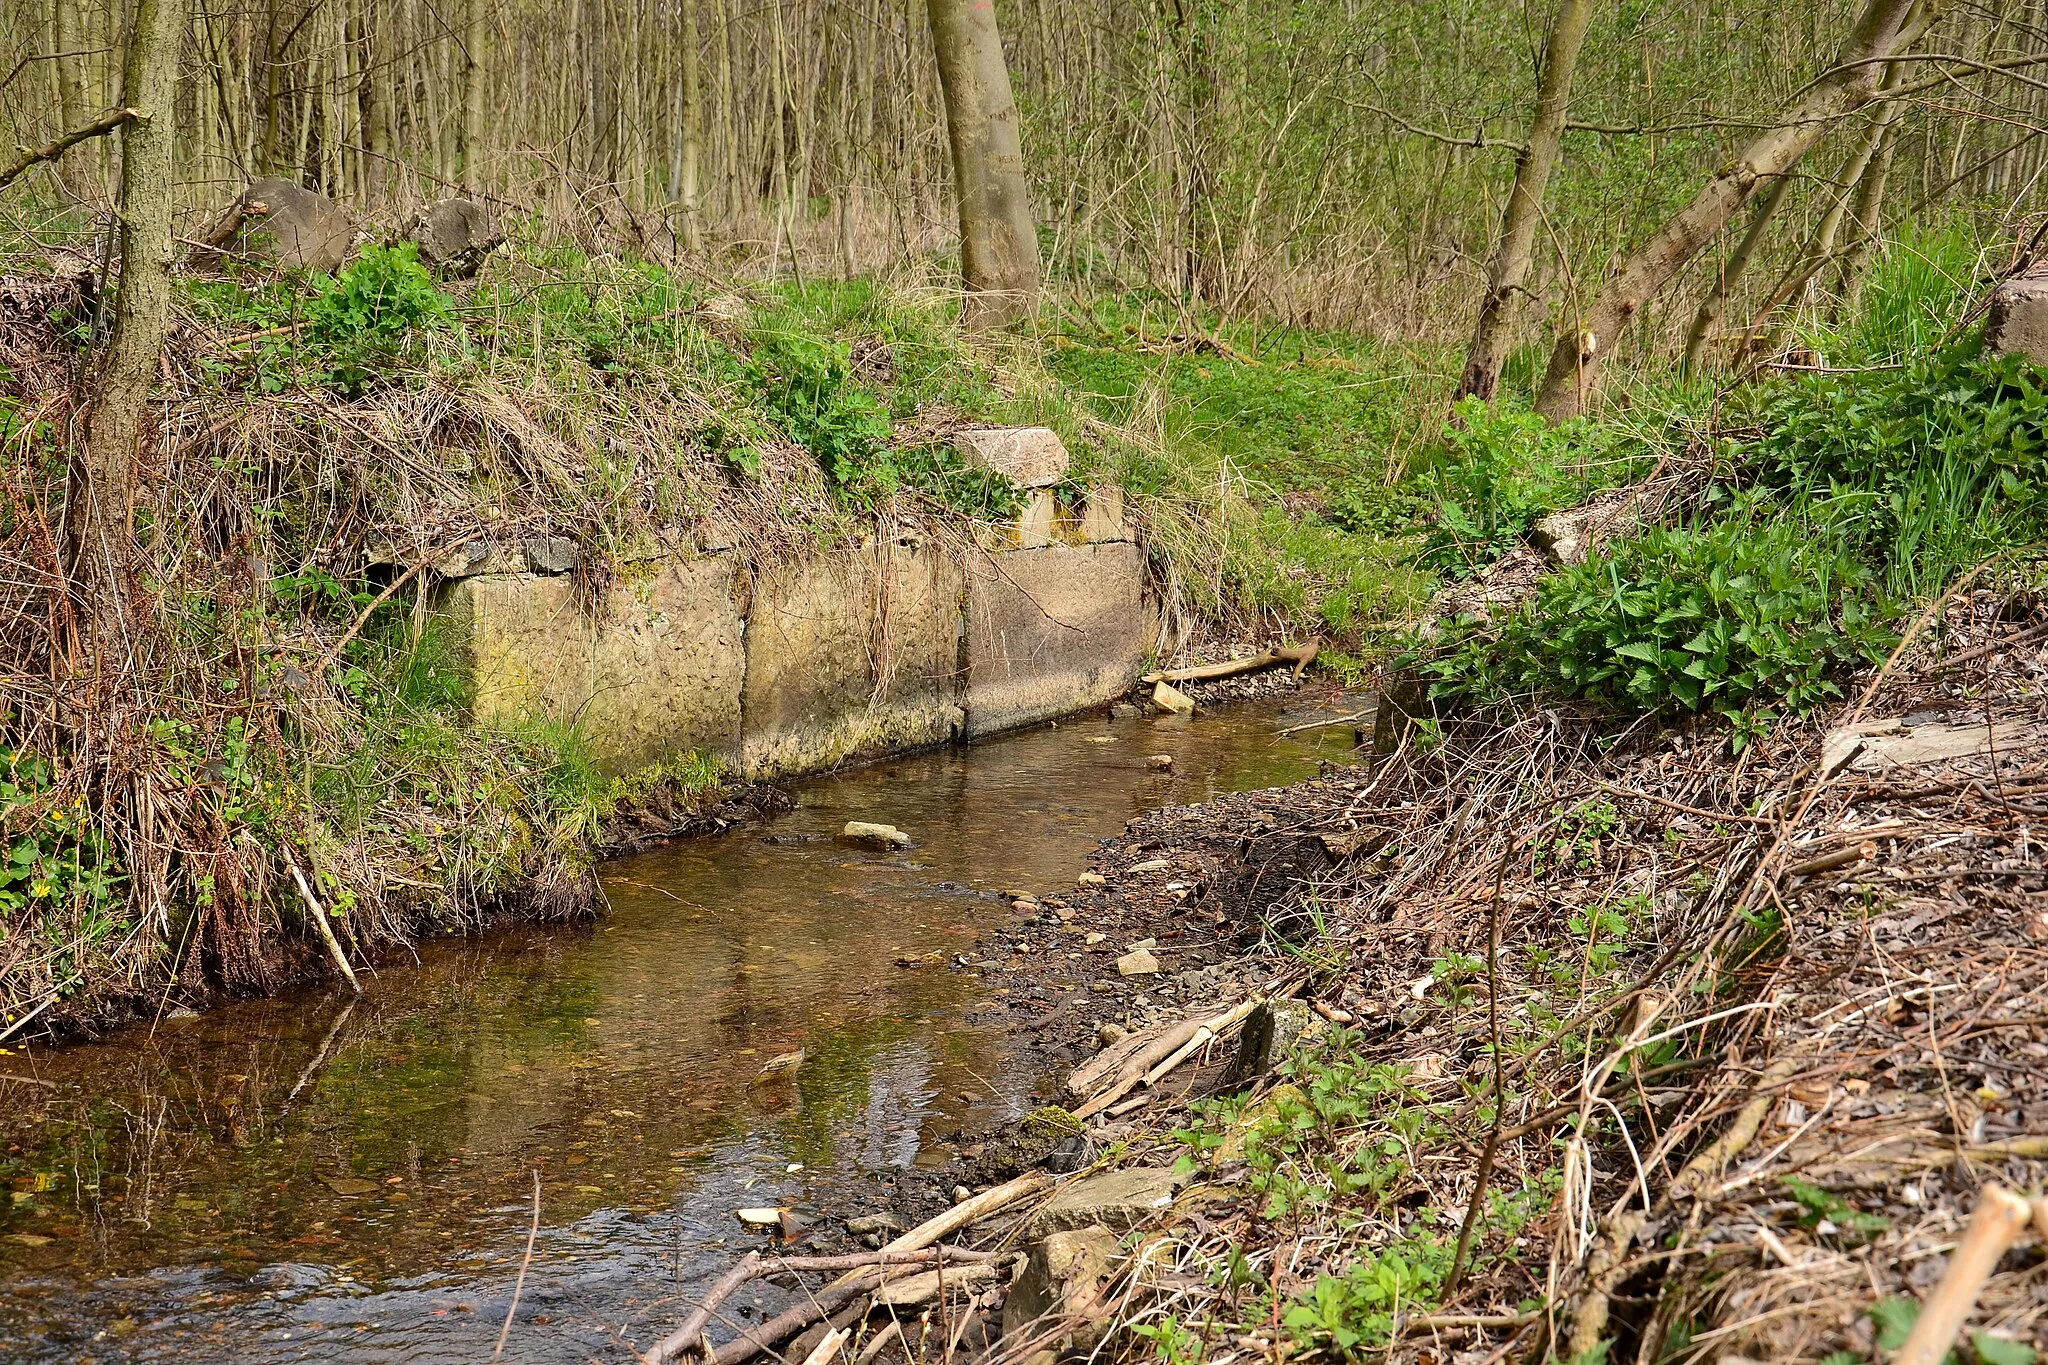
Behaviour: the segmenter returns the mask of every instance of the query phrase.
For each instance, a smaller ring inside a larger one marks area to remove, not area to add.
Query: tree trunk
[[[374,0],[362,9],[368,37],[368,57],[363,75],[364,123],[366,142],[365,196],[374,203],[388,194],[395,181],[392,160],[392,96],[391,63],[395,46],[392,28],[397,16],[394,0]]]
[[[1778,123],[1754,137],[1730,166],[1716,174],[1685,207],[1618,267],[1581,318],[1556,342],[1538,400],[1538,410],[1554,423],[1578,414],[1597,391],[1602,367],[1628,321],[1749,202],[1763,182],[1786,175],[1838,120],[1876,99],[1890,57],[1898,53],[1917,0],[1868,0],[1835,65],[1809,85],[1796,103],[1783,112]]]
[[[960,226],[962,273],[965,292],[962,323],[973,330],[996,326],[1034,310],[1038,291],[1038,264],[1021,148],[1019,124],[991,0],[927,0],[945,105]]]
[[[1714,287],[1697,312],[1688,335],[1683,363],[1687,371],[1697,368],[1711,333],[1724,313],[1728,298],[1766,236],[1768,226],[1787,194],[1794,178],[1787,175],[1778,177],[1758,207],[1746,232],[1718,274]]]
[[[170,309],[169,273],[173,246],[175,99],[179,53],[184,34],[183,0],[135,0],[123,67],[123,100],[142,115],[124,126],[118,210],[121,268],[112,334],[86,430],[84,465],[73,464],[76,513],[71,524],[74,573],[112,606],[133,540],[133,474],[135,449],[143,429],[149,391],[159,365]]]
[[[486,31],[486,0],[468,0],[464,38],[464,92],[463,136],[461,157],[462,185],[472,196],[483,190],[482,164],[486,94],[486,78],[482,62]]]
[[[1536,234],[1542,219],[1544,197],[1565,127],[1576,65],[1593,9],[1592,0],[1560,0],[1547,41],[1537,95],[1525,146],[1517,158],[1515,178],[1502,219],[1500,234],[1488,265],[1488,285],[1481,304],[1456,397],[1475,396],[1490,402],[1496,391],[1531,262]]]
[[[679,8],[680,80],[679,122],[680,160],[678,171],[677,197],[683,226],[682,241],[685,250],[695,255],[701,248],[700,207],[702,100],[697,0],[681,0]]]
[[[57,86],[59,126],[55,131],[60,135],[83,126],[87,118],[82,49],[88,47],[78,0],[53,0],[52,29],[54,78]],[[66,194],[76,198],[85,177],[65,172],[60,162],[58,179]]]
[[[1842,254],[1839,267],[1837,317],[1852,317],[1858,309],[1870,248],[1880,233],[1884,199],[1897,140],[1892,126],[1905,106],[1895,101],[1881,110],[1876,149],[1859,180],[1851,215],[1854,237]]]

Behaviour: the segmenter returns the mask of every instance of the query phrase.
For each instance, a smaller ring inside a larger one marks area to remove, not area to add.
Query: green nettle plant
[[[1416,662],[1436,700],[1474,702],[1514,695],[1579,700],[1614,711],[1692,711],[1740,718],[1757,705],[1775,704],[1797,714],[1841,695],[1840,675],[1881,658],[1892,642],[1885,608],[1868,571],[1834,540],[1790,518],[1759,522],[1733,515],[1698,529],[1657,529],[1548,578],[1529,603],[1492,634],[1467,622],[1435,658]]]
[[[1522,540],[1536,517],[1575,504],[1597,485],[1592,472],[1600,444],[1590,421],[1579,418],[1554,426],[1530,410],[1508,402],[1492,405],[1470,397],[1455,406],[1455,420],[1445,428],[1445,462],[1423,474],[1420,483],[1435,506],[1435,520],[1422,550],[1424,562],[1441,571],[1460,576],[1495,560]]]
[[[448,320],[451,302],[437,287],[409,242],[391,247],[366,246],[356,260],[334,277],[321,279],[304,312],[302,340],[314,358],[319,379],[350,397],[365,390],[378,376],[391,370],[408,340],[422,330]]]
[[[1835,525],[1861,557],[1881,568],[1887,588],[1904,596],[1940,592],[1954,576],[2001,547],[2037,539],[2048,526],[2048,501],[2041,494],[2048,453],[2048,376],[2018,356],[1989,356],[1968,347],[1913,358],[1895,370],[1817,377],[1788,385],[1764,406],[1762,417],[1769,433],[1755,448],[1763,477]]]
[[[811,453],[836,491],[849,502],[867,505],[887,496],[901,482],[888,445],[892,426],[887,411],[871,392],[853,380],[847,346],[787,333],[773,333],[760,338],[747,372],[764,405],[792,439]]]

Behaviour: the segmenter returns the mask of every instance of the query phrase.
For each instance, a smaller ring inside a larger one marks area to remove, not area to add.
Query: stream
[[[951,1158],[938,1144],[967,1125],[1020,1114],[1055,1085],[1007,1022],[1002,993],[947,963],[1014,916],[1002,891],[1070,888],[1093,848],[1144,810],[1299,780],[1350,751],[1349,727],[1282,735],[1280,728],[1345,705],[1305,694],[1181,717],[1087,718],[795,783],[796,810],[725,835],[679,841],[602,867],[611,913],[589,925],[515,928],[476,938],[434,941],[366,978],[361,1000],[334,991],[227,1005],[198,1017],[138,1024],[91,1045],[0,1049],[0,1357],[9,1360],[489,1360],[540,1209],[505,1360],[622,1359],[685,1315],[698,1289],[759,1240],[733,1217],[739,1206],[883,1207],[893,1186]],[[905,854],[862,853],[830,840],[849,818],[893,822],[917,839]],[[807,1056],[793,1082],[756,1083],[763,1061],[801,1046]],[[1170,774],[1145,766],[1152,753],[1175,755]]]

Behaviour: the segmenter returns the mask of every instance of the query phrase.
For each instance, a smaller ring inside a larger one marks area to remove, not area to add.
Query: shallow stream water
[[[195,1019],[138,1025],[91,1046],[12,1049],[0,1069],[0,1360],[488,1360],[497,1339],[540,1201],[537,1233],[506,1360],[622,1359],[683,1316],[696,1290],[755,1242],[732,1215],[742,1205],[886,1204],[891,1183],[944,1156],[933,1145],[969,1120],[1023,1112],[1043,1080],[982,980],[943,964],[1011,915],[1003,889],[1058,894],[1101,840],[1146,809],[1293,781],[1349,751],[1348,727],[1283,736],[1281,727],[1326,710],[1302,699],[1172,717],[1077,721],[798,783],[796,811],[724,836],[681,841],[602,868],[611,913],[593,924],[434,943],[376,973],[360,1001],[334,992],[226,1006]],[[899,856],[849,850],[829,838],[849,818],[897,823],[917,840]],[[793,1083],[755,1083],[764,1060],[801,1046],[807,1057]],[[1170,775],[1147,769],[1146,754],[1174,754]],[[938,964],[896,965],[935,952]]]

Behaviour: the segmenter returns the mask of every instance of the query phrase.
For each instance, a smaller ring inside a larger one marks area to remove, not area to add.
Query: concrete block
[[[962,571],[958,563],[929,549],[890,543],[841,554],[790,561],[756,577],[746,634],[741,769],[750,778],[819,770],[844,760],[946,741],[959,729],[958,686]]]
[[[1131,539],[1125,516],[1123,491],[1114,484],[1090,488],[1079,509],[1079,534],[1082,541],[1089,544],[1119,542]]]
[[[460,636],[472,681],[474,715],[488,722],[540,716],[578,725],[605,770],[622,773],[697,748],[735,757],[740,740],[740,696],[745,668],[742,616],[733,594],[732,561],[722,556],[671,562],[654,573],[618,584],[597,614],[578,604],[572,578],[490,573],[461,579],[443,588],[438,616]]]
[[[1134,544],[1044,547],[971,557],[967,569],[965,730],[973,737],[1033,723],[1108,702],[1129,689],[1157,640],[1157,610],[1145,589],[1143,552]]]
[[[954,445],[973,467],[994,470],[1026,489],[1050,487],[1064,477],[1069,465],[1069,455],[1058,433],[1042,427],[964,429],[953,434]]]
[[[1172,1205],[1177,1184],[1173,1171],[1160,1168],[1129,1167],[1102,1172],[1064,1185],[1030,1222],[1030,1235],[1040,1236],[1098,1225],[1114,1231],[1127,1231],[1143,1225]]]
[[[1003,1308],[1004,1339],[1022,1340],[1034,1326],[1046,1323],[1073,1324],[1069,1333],[1050,1345],[1053,1355],[1092,1350],[1103,1338],[1111,1306],[1104,1293],[1113,1279],[1119,1258],[1118,1237],[1109,1228],[1097,1225],[1050,1234],[1032,1244]]]
[[[1059,511],[1054,493],[1049,489],[1031,489],[1026,492],[1024,507],[1012,522],[976,523],[976,541],[983,550],[993,552],[1008,550],[1042,548],[1053,543],[1056,519]]]
[[[1988,348],[2002,354],[2022,354],[2036,365],[2048,365],[2048,274],[2033,274],[2006,281],[1994,291],[1985,323],[1985,341]]]

